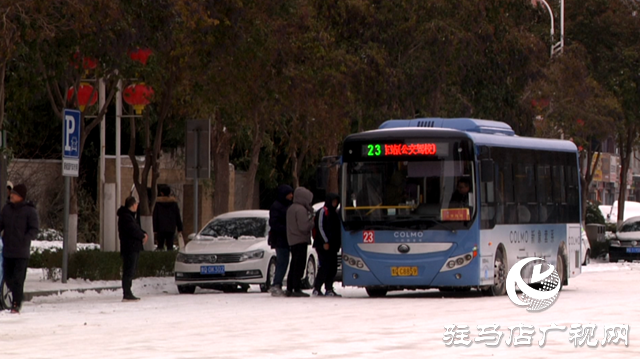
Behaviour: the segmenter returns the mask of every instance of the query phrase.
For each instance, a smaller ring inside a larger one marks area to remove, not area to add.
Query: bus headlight
[[[460,268],[465,266],[470,263],[473,259],[473,252],[472,252],[454,257],[450,257],[440,271],[442,272]]]
[[[365,271],[369,271],[369,269],[361,258],[349,255],[344,254],[342,257],[344,265],[361,270]]]

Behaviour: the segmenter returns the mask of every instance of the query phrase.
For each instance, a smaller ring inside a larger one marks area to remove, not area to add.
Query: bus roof
[[[348,136],[352,140],[376,137],[383,132],[385,137],[397,138],[434,135],[438,137],[447,137],[447,133],[456,132],[472,139],[477,146],[494,146],[512,148],[570,152],[577,152],[577,147],[573,142],[565,140],[517,136],[509,125],[502,122],[467,118],[423,118],[419,119],[389,120],[380,125],[379,129]]]
[[[472,132],[494,134],[500,134],[514,137],[515,133],[509,125],[503,122],[466,118],[421,118],[419,119],[391,120],[385,122],[379,126],[379,129],[391,128],[410,127],[437,128],[447,128],[454,129],[466,132]]]

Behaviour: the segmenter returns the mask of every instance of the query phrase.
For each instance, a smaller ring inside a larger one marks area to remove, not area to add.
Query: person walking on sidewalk
[[[2,232],[3,249],[2,253],[3,257],[3,265],[4,279],[13,296],[11,313],[19,313],[23,300],[24,286],[30,253],[31,241],[35,239],[39,230],[39,222],[37,212],[34,205],[30,202],[26,201],[27,189],[24,184],[19,184],[12,188],[10,195],[10,202],[3,207],[0,218],[0,232]]]
[[[134,296],[131,289],[133,279],[136,273],[139,255],[148,239],[146,232],[142,230],[135,217],[138,207],[138,203],[135,197],[131,196],[125,200],[125,204],[119,208],[117,212],[118,220],[118,229],[121,245],[121,256],[123,261],[122,276],[123,301],[137,301],[141,299]]]
[[[272,205],[269,212],[269,224],[270,230],[268,239],[270,247],[276,251],[276,268],[273,280],[273,285],[271,289],[272,296],[284,296],[284,292],[282,289],[283,279],[286,273],[289,263],[290,250],[287,238],[287,229],[286,220],[288,208],[291,206],[293,197],[293,190],[291,186],[284,184],[277,187],[277,199]]]
[[[307,297],[310,295],[301,291],[301,283],[305,268],[308,244],[311,244],[311,233],[314,226],[314,213],[311,204],[314,195],[307,189],[303,187],[299,187],[295,189],[293,197],[293,204],[288,208],[286,220],[287,226],[287,239],[290,246],[291,256],[291,262],[287,279],[287,296],[302,297]]]
[[[164,250],[165,244],[167,252],[173,250],[174,236],[175,238],[176,231],[181,234],[183,230],[183,225],[180,214],[180,210],[176,198],[171,196],[171,189],[167,186],[163,186],[159,192],[160,196],[157,198],[153,213],[153,225],[154,235],[158,242],[157,249],[155,250]]]
[[[334,193],[327,194],[324,207],[318,210],[315,218],[317,230],[314,240],[314,246],[318,256],[319,268],[317,277],[315,279],[312,296],[322,296],[322,286],[324,283],[325,291],[324,296],[341,296],[334,291],[333,286],[334,281],[337,271],[337,263],[338,259],[337,254],[341,246],[341,224],[339,216],[336,211],[339,203],[339,196]]]

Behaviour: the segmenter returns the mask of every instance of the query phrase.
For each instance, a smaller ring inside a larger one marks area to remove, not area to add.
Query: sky
[[[362,288],[334,286],[343,298],[275,298],[253,286],[248,293],[228,293],[198,289],[194,295],[178,295],[172,277],[134,279],[133,291],[142,301],[122,303],[122,291],[102,291],[68,292],[58,295],[36,297],[25,303],[20,315],[0,311],[0,358],[351,358],[484,357],[535,358],[560,356],[570,358],[628,358],[640,355],[640,312],[637,302],[640,297],[640,264],[592,262],[561,291],[556,302],[545,311],[532,313],[513,304],[508,297],[482,297],[475,292],[444,296],[436,290],[391,292],[384,298],[369,298]],[[29,269],[26,286],[27,291],[39,289],[119,286],[119,281],[93,282],[70,280],[65,284],[45,280],[41,269]],[[570,327],[579,323],[583,329],[589,324],[596,324],[593,340],[597,340],[597,347],[579,346],[570,340]],[[605,325],[629,324],[628,347],[622,342],[601,346]],[[492,347],[474,340],[482,338],[478,326],[500,325],[497,331],[503,334],[498,347]],[[454,345],[452,338],[445,335],[445,326],[468,326],[471,345]],[[507,346],[511,326],[534,327],[530,346],[524,336]],[[540,330],[554,325],[566,327],[565,331],[549,330],[544,347],[538,345],[542,335]]]

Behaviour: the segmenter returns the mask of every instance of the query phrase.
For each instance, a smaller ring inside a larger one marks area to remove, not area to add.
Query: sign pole
[[[63,125],[62,158],[62,174],[65,180],[64,211],[63,257],[61,282],[66,284],[68,275],[69,227],[70,197],[70,177],[78,177],[79,173],[79,152],[81,117],[81,112],[77,110],[64,109],[62,125]]]
[[[64,185],[65,189],[64,198],[64,214],[63,247],[63,254],[62,273],[61,282],[66,284],[68,276],[68,250],[69,228],[69,222],[70,200],[70,176],[64,176]]]
[[[199,178],[210,178],[210,124],[210,120],[187,120],[186,143],[186,155],[185,178],[193,179],[194,188],[193,193],[193,217],[194,233],[199,230]]]
[[[199,228],[198,225],[198,212],[199,178],[199,173],[200,165],[198,155],[195,158],[195,163],[196,175],[194,179],[194,233],[198,233]],[[200,153],[199,142],[199,130],[196,130],[195,143],[196,154]]]

